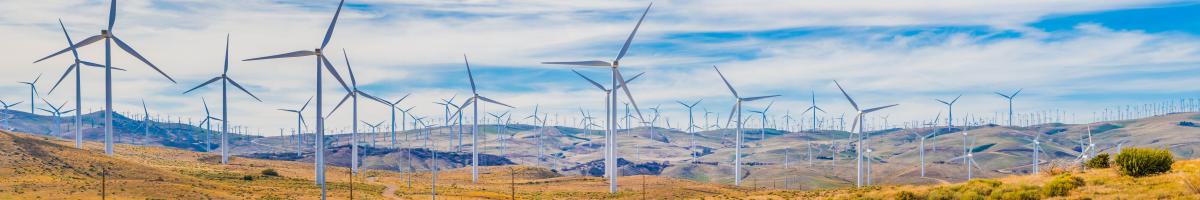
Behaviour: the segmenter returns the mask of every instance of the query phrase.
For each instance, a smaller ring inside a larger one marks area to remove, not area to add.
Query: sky
[[[853,109],[833,84],[835,79],[864,107],[901,104],[875,114],[899,127],[901,121],[930,120],[947,108],[934,100],[964,95],[955,107],[955,117],[970,115],[990,118],[1007,109],[1007,101],[992,92],[1010,93],[1023,88],[1013,107],[1018,113],[1060,109],[1077,122],[1091,120],[1094,113],[1115,105],[1140,104],[1198,97],[1200,62],[1200,2],[1160,0],[1095,1],[1078,0],[882,1],[741,1],[697,0],[689,1],[655,1],[621,65],[623,75],[646,74],[628,86],[648,118],[654,106],[673,127],[686,123],[688,111],[675,101],[702,101],[694,113],[699,122],[707,109],[724,119],[735,101],[713,68],[718,66],[742,96],[783,95],[777,98],[745,103],[745,110],[761,110],[774,100],[768,115],[775,120],[789,113],[798,119],[815,95],[816,104],[828,112],[820,116],[853,115]],[[453,96],[458,103],[471,94],[462,56],[469,56],[480,94],[516,107],[481,105],[481,113],[512,111],[514,121],[526,122],[534,107],[568,121],[583,109],[602,119],[604,93],[572,73],[572,68],[606,85],[610,75],[605,68],[583,68],[539,64],[544,61],[613,60],[649,1],[348,0],[326,52],[345,79],[347,57],[360,90],[391,101],[411,93],[401,107],[415,107],[414,114],[440,120],[444,107],[433,103]],[[246,0],[242,1],[126,0],[118,1],[115,34],[179,82],[174,84],[128,54],[115,51],[112,65],[130,70],[113,73],[115,109],[138,113],[143,99],[152,114],[198,120],[203,117],[202,97],[216,114],[220,111],[220,88],[212,85],[188,94],[183,92],[221,73],[225,35],[231,35],[231,77],[263,100],[259,102],[236,90],[229,90],[230,121],[260,134],[278,135],[279,129],[295,127],[295,115],[275,109],[297,109],[316,92],[314,61],[303,58],[245,62],[240,60],[318,47],[338,3],[334,0]],[[0,98],[6,102],[25,101],[18,109],[28,110],[29,87],[16,82],[32,80],[40,74],[39,95],[56,104],[74,99],[73,74],[51,94],[46,94],[72,61],[65,55],[37,63],[31,62],[67,46],[57,20],[62,19],[75,42],[98,33],[106,23],[109,2],[104,0],[0,1],[0,35],[7,46],[1,50]],[[83,69],[83,110],[103,109],[103,71],[96,68]],[[374,123],[390,119],[388,106],[360,98],[359,120]],[[345,94],[326,73],[324,95],[326,110],[331,109]],[[331,115],[326,126],[347,129],[352,122],[348,106]],[[80,49],[82,59],[102,64],[104,51],[101,42]],[[311,106],[305,118],[315,119]]]

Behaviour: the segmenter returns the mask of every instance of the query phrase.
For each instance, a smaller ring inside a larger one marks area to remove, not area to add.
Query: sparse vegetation
[[[1096,155],[1096,157],[1092,158],[1085,163],[1085,166],[1088,168],[1098,169],[1109,168],[1110,166],[1110,158],[1109,154],[1105,153],[1101,153],[1101,154]]]
[[[1063,174],[1058,176],[1057,176],[1049,182],[1047,182],[1043,188],[1042,193],[1047,196],[1051,197],[1060,196],[1065,196],[1069,195],[1070,191],[1075,189],[1084,185],[1083,179],[1079,177],[1068,174]]]
[[[250,175],[244,175],[242,178],[242,180],[249,181],[253,181],[254,179],[254,177]]]
[[[1128,176],[1139,177],[1158,174],[1166,172],[1170,170],[1171,166],[1174,162],[1172,155],[1168,150],[1164,149],[1136,148],[1125,148],[1116,157],[1115,162],[1120,173]]]

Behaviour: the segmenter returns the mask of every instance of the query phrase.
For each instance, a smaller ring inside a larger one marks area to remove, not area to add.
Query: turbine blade
[[[593,85],[602,90],[603,90],[607,91],[608,90],[595,81],[583,75],[577,71],[573,69],[571,71],[573,72]]]
[[[465,65],[467,70],[471,88],[473,94],[478,94],[476,88],[475,82],[474,81],[473,76],[469,62],[466,54],[463,55],[464,63]]]
[[[390,103],[393,105],[397,105],[398,104],[407,98],[412,94],[410,93],[407,94],[398,100],[393,103]]]
[[[736,98],[740,98],[737,92],[736,91],[725,77],[724,77],[722,72],[714,65],[713,67],[716,71],[720,77],[734,96]]]
[[[256,100],[260,102],[262,102],[263,101],[247,90],[235,81],[233,79],[225,77],[227,78],[224,78],[230,82],[231,84],[252,97]]]
[[[356,79],[354,74],[350,63],[348,57],[348,55],[345,49],[343,49],[344,59],[347,66],[348,71],[347,72],[350,77],[351,81],[351,85],[356,89],[357,83],[356,84]]]
[[[111,31],[115,23],[116,15],[116,0],[112,0],[110,4],[110,10],[108,23],[107,30]]]
[[[374,101],[376,101],[385,105],[391,105],[390,103],[385,100],[382,99],[371,95],[361,91],[356,91],[359,95],[363,95],[365,97]]]
[[[225,53],[224,62],[223,74],[227,74],[229,70],[229,52],[230,40],[230,36],[231,35],[227,34],[226,43]]]
[[[65,27],[65,25],[60,18],[59,20],[60,26],[62,30],[67,41],[68,47],[72,47],[73,46],[73,42],[68,32]],[[71,50],[73,57],[75,60],[79,60],[78,52],[77,52],[75,48],[68,48]]]
[[[630,46],[632,41],[644,19],[653,4],[654,3],[650,3],[645,10],[643,14],[639,19],[637,23],[625,42],[620,52],[614,61],[614,63],[619,62],[626,54],[626,53]]]
[[[763,99],[777,97],[782,95],[770,95],[768,96],[762,96],[754,97],[742,98],[743,101],[746,102],[754,101]]]
[[[853,107],[854,107],[856,111],[860,110],[857,104],[840,85],[835,79],[834,82],[835,84],[842,93]]]
[[[962,96],[962,94],[959,95],[951,101],[951,104],[956,103],[956,101],[960,99]]]
[[[337,72],[329,60],[322,56],[321,58],[322,62],[324,62],[326,68],[330,73],[343,87],[348,93],[353,92],[353,90],[346,84],[342,78]]]
[[[994,92],[994,93],[1007,99],[1011,99],[1011,97],[1007,95],[997,92]]]
[[[515,107],[499,102],[483,96],[479,96],[479,99],[484,101],[500,105],[511,108],[515,108]]]
[[[324,49],[327,45],[331,39],[333,32],[337,22],[338,17],[340,16],[340,12],[344,3],[344,0],[340,0],[338,7],[332,20],[328,28],[323,41],[321,45],[321,49]]]
[[[301,111],[305,110],[306,108],[315,96],[310,96],[310,97],[302,107],[298,112]]]
[[[52,87],[46,94],[51,94],[61,83],[73,70],[73,69],[79,65],[78,62],[77,64],[73,64],[69,66],[69,67],[60,78]]]
[[[621,81],[622,88],[621,86],[621,88],[625,93],[627,97],[630,102],[634,107],[635,110],[638,115],[638,118],[643,120],[644,122],[644,117],[640,111],[640,109],[632,95],[628,87],[623,87],[627,83],[620,72],[619,68],[618,70],[614,70],[615,74],[616,76],[617,74],[617,79]]]
[[[119,47],[136,58],[140,60],[165,77],[169,79],[172,83],[177,83],[176,81],[160,69],[134,50],[134,49],[117,37],[113,36],[113,39]]]
[[[316,55],[316,53],[310,50],[301,50],[299,51],[294,51],[292,52],[275,55],[255,58],[253,58],[242,60],[244,61],[248,61],[261,60],[270,59],[285,58],[296,57],[307,56]]]
[[[92,36],[73,45],[59,51],[37,60],[33,62],[36,63],[53,57],[61,54],[93,43],[102,39],[103,39],[103,37],[99,35],[95,35],[97,36]]]
[[[1024,89],[1022,88],[1020,89],[1011,95],[1011,98],[1014,98]]]
[[[574,61],[572,62],[542,62],[542,64],[568,65],[581,66],[590,66],[607,67],[611,67],[612,65],[611,63],[604,61]]]
[[[101,68],[105,68],[105,66],[103,65],[92,62],[81,60],[80,59],[80,64],[81,64],[93,67]],[[127,71],[125,69],[116,67],[112,67],[113,70],[123,71]]]
[[[204,106],[206,115],[207,116],[210,118],[211,118],[211,114],[206,102],[207,101],[203,98],[202,97],[202,102]]]
[[[183,94],[186,94],[190,92],[200,88],[206,85],[221,79],[222,77],[215,77],[195,87],[184,92]]]
[[[859,120],[862,116],[862,115],[866,113],[862,112],[859,112],[861,113],[856,114],[855,118],[853,119],[852,126],[849,132],[851,132],[853,133],[856,128],[857,130],[857,125],[859,125]]]
[[[944,101],[939,99],[934,99],[937,101],[942,103],[946,105],[952,105],[952,103]]]
[[[873,108],[867,109],[862,112],[864,113],[868,113],[880,110],[891,107],[897,106],[899,104],[893,104],[891,105],[884,106]]]
[[[625,82],[617,86],[623,88],[629,82],[631,82],[635,80],[639,77],[643,75],[646,72],[641,72],[630,78],[625,80]]]
[[[336,112],[340,107],[341,106],[355,94],[353,93],[348,93],[348,94],[344,96],[334,108],[330,111],[329,112],[326,117],[327,118]]]
[[[731,109],[731,111],[727,118],[727,122],[725,127],[728,127],[735,115],[735,113],[737,110],[738,105],[735,104]]]

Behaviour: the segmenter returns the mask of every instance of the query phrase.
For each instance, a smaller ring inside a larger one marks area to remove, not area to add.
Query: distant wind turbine
[[[297,110],[287,109],[279,109],[277,110],[294,113],[297,115],[296,142],[296,150],[297,156],[301,155],[302,151],[301,152],[302,139],[298,136],[303,134],[303,129],[307,126],[303,117],[303,112],[312,100],[311,96],[301,108]]]
[[[391,133],[390,137],[391,139],[391,147],[396,148],[396,128],[397,124],[396,121],[396,111],[399,110],[403,112],[407,112],[397,107],[399,104],[401,102],[411,95],[411,93],[409,93],[394,102],[390,102],[382,99],[371,98],[371,99],[381,103],[390,107],[391,119],[391,127],[390,125]],[[399,124],[404,127],[404,122],[403,122],[405,118],[402,112],[401,120],[403,121]]]
[[[456,113],[457,116],[467,105],[471,105],[473,110],[473,122],[471,130],[471,142],[472,162],[471,160],[472,183],[478,183],[478,166],[479,162],[478,149],[479,144],[478,137],[478,105],[479,105],[478,101],[482,101],[491,103],[511,108],[515,108],[511,106],[483,96],[479,95],[468,60],[466,55],[464,53],[464,63],[467,70],[473,97],[466,99],[462,106],[461,105]]]
[[[818,126],[817,122],[818,120],[817,113],[815,112],[819,111],[823,113],[827,113],[825,111],[816,105],[815,104],[815,92],[809,90],[812,95],[811,102],[811,106],[808,107],[802,114],[812,111],[812,132],[815,133],[818,131]]]
[[[998,92],[994,93],[1004,98],[1008,101],[1008,126],[1013,126],[1013,109],[1012,107],[1014,98],[1024,89],[1018,89],[1017,91],[1010,95],[1006,95],[1002,93]]]
[[[229,66],[229,35],[227,35],[224,64],[223,71],[221,75],[213,78],[183,93],[186,94],[214,82],[219,80],[223,82],[221,83],[222,91],[222,123],[221,142],[220,146],[222,155],[222,164],[228,164],[229,153],[228,138],[229,129],[228,125],[229,121],[228,114],[228,107],[229,109],[228,100],[227,87],[231,84],[253,98],[257,101],[262,102],[259,98],[254,95],[228,76]]]
[[[343,48],[344,57],[351,82],[347,95],[343,97],[341,101],[324,117],[327,118],[333,114],[348,100],[352,100],[352,110],[351,133],[352,169],[353,175],[358,175],[360,162],[358,150],[359,148],[358,126],[354,122],[358,122],[358,97],[361,95],[371,99],[380,99],[370,95],[358,89],[356,79],[345,50]]]
[[[4,106],[3,107],[3,110],[9,110],[10,108],[20,104],[24,102],[18,102],[10,104],[1,100],[0,101],[0,105]]]
[[[205,152],[211,152],[211,128],[212,130],[211,124],[212,120],[223,121],[223,120],[211,116],[210,110],[207,105],[206,101],[202,97],[202,102],[204,106],[205,115],[205,119],[198,123],[202,124],[206,126],[205,131]]]
[[[740,186],[741,178],[740,172],[742,163],[740,161],[741,155],[742,137],[743,133],[742,129],[743,125],[742,110],[742,106],[743,102],[750,102],[758,100],[776,97],[781,95],[774,95],[751,97],[741,97],[719,70],[716,66],[713,66],[714,70],[716,71],[732,94],[736,101],[727,120],[727,125],[732,119],[737,118],[736,131],[734,163],[734,168],[733,172],[735,185]]]
[[[53,122],[54,126],[53,128],[54,132],[61,132],[59,130],[61,126],[60,123],[61,115],[68,113],[77,109],[72,109],[64,111],[63,110],[67,102],[65,102],[59,106],[56,107],[44,98],[40,99],[51,109],[37,108],[51,114],[53,117]]]
[[[616,153],[614,127],[615,123],[610,123],[606,122],[605,133],[605,176],[612,176],[616,167],[615,152]],[[605,92],[606,121],[611,121],[615,119],[610,117],[616,114],[615,104],[611,104],[611,103],[609,98],[613,90],[606,88],[600,84],[575,70],[571,70],[573,72],[599,89]],[[620,83],[621,84],[616,87],[621,88],[626,84],[633,81],[645,73],[644,72],[636,75]],[[617,179],[609,177],[610,184],[615,184]]]
[[[30,88],[30,101],[31,99],[30,106],[30,114],[36,114],[36,97],[37,93],[36,84],[42,75],[42,74],[39,73],[37,77],[31,82],[18,82],[20,83],[28,85]]]
[[[864,127],[863,121],[866,114],[898,105],[896,104],[865,109],[860,109],[856,102],[844,90],[837,81],[834,81],[835,84],[853,107],[857,113],[852,125],[851,130],[858,129],[857,143],[856,158],[857,162],[856,173],[856,186],[861,187],[863,179],[862,175],[863,171],[863,156],[865,135],[863,125]]]
[[[692,158],[691,163],[695,163],[697,159],[697,154],[695,151],[695,139],[696,135],[695,128],[696,126],[694,122],[693,111],[695,106],[703,100],[701,99],[691,104],[688,104],[681,101],[675,101],[688,109],[688,132],[691,136],[690,143],[688,148],[689,152]]]

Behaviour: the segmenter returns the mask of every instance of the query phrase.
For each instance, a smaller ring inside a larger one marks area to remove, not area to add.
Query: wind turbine
[[[294,113],[297,115],[297,122],[296,135],[297,133],[296,142],[296,150],[297,156],[301,156],[301,147],[302,139],[298,136],[303,134],[303,129],[307,126],[304,120],[303,116],[303,112],[312,100],[311,96],[301,108],[297,110],[287,109],[279,109],[277,110]]]
[[[10,104],[1,100],[0,101],[0,105],[4,106],[3,107],[3,110],[9,110],[10,108],[20,104],[24,102],[18,102]]]
[[[260,99],[251,93],[227,75],[229,70],[229,35],[227,35],[225,54],[224,65],[222,74],[207,81],[183,93],[186,94],[216,81],[221,80],[222,96],[222,121],[221,144],[220,143],[222,158],[222,164],[228,164],[229,152],[228,139],[227,134],[229,133],[228,126],[229,121],[228,116],[228,96],[227,87],[231,84],[253,98],[257,101],[262,102]]]
[[[609,97],[613,94],[613,90],[605,88],[605,87],[593,80],[575,70],[571,70],[573,72],[599,89],[605,92],[605,96],[606,120],[611,122],[606,123],[605,138],[605,175],[610,177],[610,190],[615,187],[611,185],[616,183],[616,179],[612,176],[616,167],[615,153],[616,153],[614,128],[615,130],[615,122],[612,116],[616,116],[616,109],[615,104],[611,104]],[[620,83],[619,88],[623,88],[625,84],[633,81],[645,73],[644,72],[636,75]]]
[[[506,130],[508,125],[507,123],[502,123],[501,118],[502,118],[510,113],[507,111],[503,113],[502,112],[499,116],[493,113],[488,113],[488,114],[496,119],[497,126],[498,125],[504,124],[500,131],[498,131],[501,136],[500,140],[499,138],[501,153],[498,155],[503,156],[505,153],[505,142],[503,138],[503,134],[508,130]]]
[[[695,163],[697,159],[697,155],[694,149],[695,147],[695,141],[696,133],[694,127],[696,127],[693,116],[693,111],[695,106],[703,100],[701,99],[691,104],[688,104],[681,101],[675,101],[688,109],[688,131],[691,135],[690,143],[688,148],[689,152],[692,158],[691,163]]]
[[[998,92],[994,93],[1004,98],[1008,101],[1008,109],[1009,113],[1008,118],[1008,126],[1013,126],[1012,121],[1013,123],[1013,109],[1012,107],[1013,103],[1013,99],[1024,89],[1020,89],[1010,95],[1006,95],[1002,93]]]
[[[386,105],[390,107],[391,117],[391,147],[394,148],[396,147],[396,128],[395,130],[396,124],[396,111],[401,109],[397,107],[399,104],[401,102],[411,95],[411,93],[409,93],[394,102],[390,102],[382,99],[372,98],[369,96],[367,97],[371,99]],[[401,121],[402,119],[401,126],[404,126],[404,117],[402,112]],[[401,110],[403,112],[407,111]]]
[[[31,82],[18,82],[20,83],[28,85],[30,88],[30,114],[35,114],[36,108],[36,96],[37,92],[36,88],[36,84],[42,75],[42,74],[39,73],[37,77]]]
[[[276,55],[242,60],[246,61],[283,58],[309,56],[316,56],[316,104],[316,113],[317,118],[316,123],[315,143],[317,144],[314,151],[316,155],[314,161],[316,177],[316,182],[321,186],[322,194],[322,199],[326,198],[324,146],[324,119],[323,115],[322,76],[322,63],[328,69],[331,75],[334,76],[345,90],[349,91],[349,88],[338,74],[330,62],[325,56],[322,51],[329,43],[342,7],[345,0],[341,0],[331,22],[325,34],[324,39],[319,47],[313,50],[302,50]]]
[[[750,102],[758,100],[776,97],[781,95],[774,95],[751,97],[741,97],[719,70],[716,66],[713,66],[714,70],[716,71],[732,94],[735,98],[736,102],[732,109],[729,117],[727,117],[727,124],[736,117],[737,121],[735,132],[736,131],[734,163],[734,169],[733,173],[736,186],[740,186],[741,178],[740,172],[742,163],[740,161],[742,154],[740,153],[742,141],[742,129],[743,123],[742,112],[742,106],[743,102]]]
[[[1085,170],[1087,166],[1083,164],[1088,161],[1087,159],[1095,157],[1096,150],[1096,146],[1092,139],[1092,135],[1090,125],[1087,128],[1087,146],[1083,148],[1076,160]]]
[[[205,119],[198,123],[206,125],[205,132],[205,152],[211,152],[211,125],[212,120],[224,121],[218,118],[212,117],[209,109],[205,100],[202,97],[202,102],[204,106],[205,115]]]
[[[149,140],[150,135],[149,131],[150,123],[148,109],[146,105],[144,100],[142,100],[143,109],[144,111],[143,120],[144,138],[145,140]]]
[[[63,106],[65,108],[66,102],[57,107],[56,107],[44,98],[40,99],[46,104],[47,104],[50,109],[38,108],[48,113],[51,113],[53,117],[54,131],[60,129],[60,122],[61,114],[68,113],[76,109],[66,110],[68,111],[63,111]]]
[[[949,113],[947,118],[948,128],[952,128],[950,129],[953,130],[953,106],[962,95],[960,94],[952,100],[948,102],[940,99],[935,99],[935,100],[948,106]]]
[[[1045,152],[1041,146],[1040,135],[1039,133],[1039,135],[1035,135],[1035,137],[1031,140],[1030,141],[1031,148],[1033,151],[1032,170],[1033,174],[1038,174],[1040,171],[1040,161],[1039,154],[1041,154]]]
[[[761,114],[761,118],[762,126],[760,130],[760,144],[758,145],[762,145],[762,142],[765,142],[766,137],[765,136],[765,131],[767,128],[767,122],[768,118],[767,118],[766,114],[769,110],[773,104],[774,101],[771,101],[765,109],[761,111],[751,111],[752,113],[756,113]]]
[[[938,132],[934,131],[928,134],[923,135],[917,134],[915,131],[911,133],[919,138],[920,166],[921,172],[921,176],[925,178],[925,149],[924,145],[926,140],[927,139]],[[935,118],[932,123],[926,123],[925,125],[932,128],[936,125],[937,121],[939,121],[941,112],[939,112]]]
[[[472,176],[472,183],[478,183],[478,161],[479,163],[478,149],[479,143],[477,134],[478,130],[478,105],[477,101],[483,101],[511,108],[515,108],[514,107],[480,95],[477,91],[476,85],[474,81],[472,72],[466,55],[464,53],[464,63],[467,70],[473,97],[466,99],[462,106],[459,107],[455,114],[461,117],[460,113],[467,105],[471,105],[473,110],[473,122],[471,130],[471,140],[472,164],[471,168]]]
[[[64,79],[74,70],[76,77],[75,108],[81,108],[81,77],[80,73],[81,65],[85,65],[95,67],[104,68],[104,65],[97,64],[92,62],[84,61],[80,59],[75,48],[69,48],[74,58],[74,63],[68,67],[68,68],[61,78],[55,84],[47,94],[51,94]],[[82,117],[75,117],[75,137],[76,148],[82,148]],[[70,47],[74,44],[61,19],[59,19],[59,22],[67,41],[68,47]],[[76,116],[82,116],[81,109],[74,109]],[[115,70],[125,71],[123,69],[114,67]]]
[[[342,99],[324,118],[328,118],[333,114],[348,100],[352,100],[352,111],[351,132],[352,166],[352,171],[354,175],[358,175],[359,171],[358,166],[360,165],[358,153],[359,143],[358,145],[359,139],[357,136],[358,132],[358,126],[354,122],[358,121],[358,98],[360,94],[370,99],[380,100],[378,98],[370,95],[358,89],[355,76],[348,59],[348,55],[343,48],[344,57],[348,71],[347,72],[351,80],[350,89],[346,92],[349,92]]]
[[[564,62],[543,62],[543,64],[552,64],[582,66],[603,67],[610,67],[612,72],[612,83],[611,87],[613,90],[622,89],[625,93],[631,103],[633,103],[635,110],[641,119],[641,114],[639,109],[628,88],[624,86],[626,81],[622,76],[619,69],[620,61],[626,54],[636,33],[653,4],[654,3],[650,3],[642,14],[634,28],[624,43],[616,58],[611,62],[600,61],[596,60],[590,61]],[[617,117],[616,112],[612,112],[607,116],[610,129],[611,131],[616,125]],[[610,104],[613,111],[617,106],[618,96],[618,92],[610,92],[611,98]],[[610,182],[609,193],[616,193],[617,189],[615,176],[610,176]],[[609,137],[607,143],[610,144],[615,144],[615,137]],[[609,148],[610,154],[615,153],[615,148]]]
[[[973,172],[971,168],[972,166],[981,170],[982,172],[983,168],[979,167],[973,156],[974,151],[968,148],[966,154],[962,156],[950,159],[950,160],[963,159],[965,164],[967,165],[967,180],[971,180],[973,177]],[[964,130],[962,134],[966,137],[968,137],[970,131]],[[974,146],[975,141],[972,139],[969,146]]]
[[[811,106],[810,106],[801,114],[809,113],[807,112],[812,111],[812,118],[813,122],[812,131],[814,133],[816,133],[818,128],[817,121],[818,117],[816,112],[819,111],[823,113],[827,112],[815,105],[815,92],[809,90],[812,95],[811,102]]]
[[[34,63],[42,61],[69,51],[92,44],[102,39],[105,40],[105,98],[106,102],[105,109],[105,127],[104,131],[105,143],[105,153],[110,156],[113,155],[113,143],[112,102],[112,76],[111,71],[114,69],[111,64],[112,60],[111,56],[112,52],[111,47],[112,42],[115,42],[119,48],[141,61],[165,77],[173,83],[176,83],[176,81],[133,49],[132,47],[117,37],[112,31],[116,18],[116,0],[112,0],[110,4],[108,23],[106,30],[101,30],[99,35],[92,36],[73,45],[36,61]]]
[[[842,93],[857,112],[857,114],[852,124],[851,130],[858,128],[858,144],[856,145],[856,158],[857,162],[856,173],[856,186],[860,187],[862,186],[863,160],[863,142],[865,138],[864,128],[865,124],[861,125],[862,124],[866,114],[898,105],[899,104],[894,104],[872,108],[864,109],[860,109],[856,102],[844,90],[837,81],[834,81],[835,84]]]

